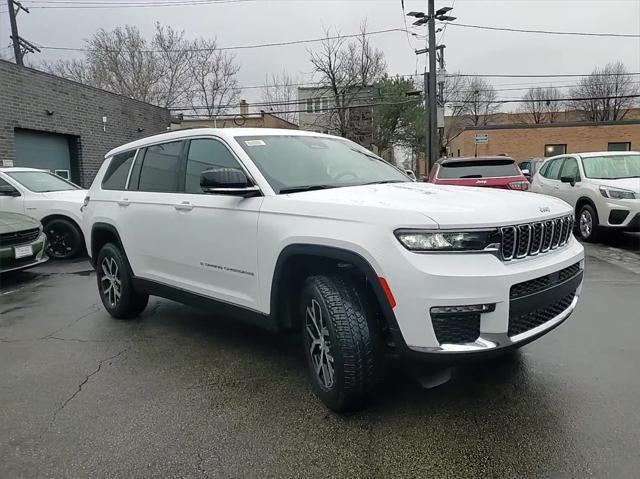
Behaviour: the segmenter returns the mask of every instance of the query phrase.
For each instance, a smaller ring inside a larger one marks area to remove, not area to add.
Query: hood
[[[42,193],[44,196],[53,200],[66,201],[80,204],[80,206],[83,202],[88,190],[82,189],[76,190],[53,191]]]
[[[610,179],[595,179],[589,178],[589,181],[595,184],[619,188],[633,191],[640,194],[640,178],[632,178]]]
[[[0,212],[0,234],[9,233],[40,227],[40,223],[36,220],[28,216],[16,213]]]
[[[544,195],[517,191],[432,184],[418,182],[356,186],[289,194],[292,199],[317,203],[373,207],[392,210],[420,213],[435,222],[441,227],[474,227],[507,225],[540,220],[574,212],[572,208],[562,200]],[[395,214],[396,224],[402,224],[402,217]]]

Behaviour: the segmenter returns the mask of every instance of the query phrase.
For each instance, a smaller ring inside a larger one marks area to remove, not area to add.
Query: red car
[[[503,156],[487,157],[467,157],[443,158],[437,161],[430,173],[428,181],[432,183],[454,185],[497,188],[525,191],[529,189],[529,183],[513,159]]]

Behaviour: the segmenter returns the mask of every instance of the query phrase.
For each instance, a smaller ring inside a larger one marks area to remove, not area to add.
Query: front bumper
[[[394,343],[401,354],[444,357],[469,356],[500,351],[524,345],[556,327],[569,317],[575,308],[582,288],[582,271],[584,267],[584,248],[572,237],[566,246],[538,256],[505,262],[490,254],[418,254],[399,249],[389,253],[380,260],[386,266],[384,274],[397,302],[397,307],[393,311],[396,323],[390,327]],[[479,316],[479,334],[472,341],[440,342],[435,330],[430,308],[490,304],[492,309]],[[522,298],[511,298],[511,287],[557,273],[578,263],[580,272],[569,279]],[[514,332],[510,325],[516,313],[535,314],[537,309],[560,303],[561,308],[551,309],[553,314],[545,317],[543,322],[525,330]]]
[[[0,247],[0,274],[15,271],[21,270],[32,267],[45,262],[49,259],[45,254],[46,238],[45,234],[41,233],[36,240],[24,244]],[[25,246],[31,244],[34,255],[28,257],[17,259],[15,257],[14,250],[15,246]]]
[[[600,226],[611,228],[621,229],[631,231],[640,231],[640,199],[636,199],[620,200],[608,198],[608,199],[603,198],[601,202],[597,205]]]

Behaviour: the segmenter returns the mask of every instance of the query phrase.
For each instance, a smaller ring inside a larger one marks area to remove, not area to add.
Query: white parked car
[[[77,256],[84,250],[84,240],[80,226],[82,203],[86,194],[86,190],[48,171],[30,168],[10,167],[1,167],[0,172],[0,211],[6,211],[25,214],[39,220],[42,224],[48,240],[47,253],[52,258],[65,259]]]
[[[583,248],[571,235],[573,212],[563,200],[517,191],[473,188],[412,182],[403,172],[353,142],[341,138],[309,132],[260,129],[194,129],[167,133],[130,143],[109,152],[85,199],[83,226],[89,252],[96,269],[99,293],[106,310],[116,318],[134,317],[144,309],[150,294],[200,306],[277,331],[300,331],[314,390],[326,405],[337,412],[358,407],[372,394],[388,354],[417,361],[434,359],[479,358],[521,347],[555,328],[573,312],[581,291],[584,260]]]
[[[607,229],[611,230],[640,231],[640,152],[597,152],[561,155],[547,159],[533,178],[531,190],[560,198],[565,201],[574,208],[577,221],[577,230],[581,238],[586,241],[596,241],[600,232]]]

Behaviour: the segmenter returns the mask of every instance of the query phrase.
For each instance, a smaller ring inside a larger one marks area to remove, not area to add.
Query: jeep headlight
[[[637,197],[633,191],[612,187],[608,186],[599,186],[600,193],[606,198],[617,199],[634,199]]]
[[[499,242],[496,236],[498,230],[469,231],[435,231],[413,230],[398,230],[394,233],[404,247],[411,251],[419,252],[424,251],[479,251],[486,250],[491,245]]]

